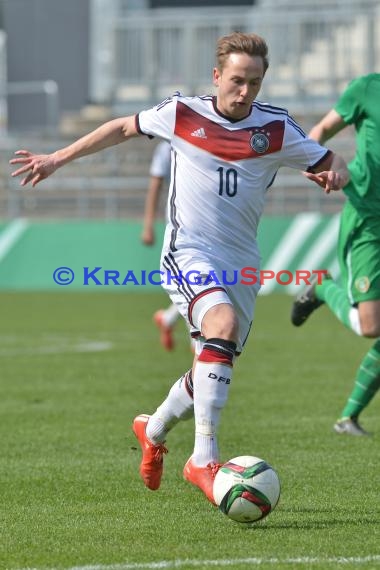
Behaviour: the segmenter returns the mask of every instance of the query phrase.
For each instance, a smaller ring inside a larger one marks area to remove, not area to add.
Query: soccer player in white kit
[[[153,245],[155,242],[154,224],[158,208],[158,204],[161,192],[165,181],[170,181],[171,159],[171,147],[169,143],[165,141],[160,141],[155,148],[153,154],[149,170],[150,175],[147,195],[145,200],[143,226],[141,237],[142,242],[146,245]]]
[[[154,224],[158,208],[159,198],[165,181],[170,179],[171,163],[171,147],[169,143],[165,141],[159,142],[154,151],[149,171],[150,176],[148,190],[145,201],[143,227],[141,237],[142,242],[148,246],[154,245],[155,241],[155,237]],[[159,331],[161,344],[166,350],[171,351],[174,347],[174,337],[173,332],[174,326],[180,316],[177,306],[173,302],[169,307],[156,311],[153,316],[153,320]]]
[[[258,268],[260,259],[256,241],[257,226],[263,209],[265,193],[281,165],[298,169],[327,192],[344,187],[349,178],[345,162],[338,156],[307,137],[285,110],[256,101],[268,64],[267,44],[259,35],[236,32],[217,41],[217,64],[213,71],[213,81],[217,91],[216,96],[189,97],[175,96],[137,115],[109,121],[72,144],[50,155],[36,155],[24,150],[18,151],[11,164],[22,164],[12,176],[25,175],[20,185],[38,183],[66,163],[81,156],[92,153],[137,135],[157,136],[170,141],[173,151],[171,180],[168,201],[168,220],[161,257],[162,271],[168,273],[163,285],[187,322],[192,335],[198,340],[193,367],[174,383],[166,398],[151,416],[143,414],[134,418],[133,429],[142,449],[140,473],[145,485],[152,490],[158,489],[161,482],[166,436],[178,421],[194,416],[195,428],[194,449],[183,470],[185,479],[199,487],[213,504],[213,481],[220,464],[217,434],[221,411],[226,403],[232,378],[234,357],[242,351],[251,326],[255,301],[260,285],[244,285],[239,276],[235,283],[234,275],[247,266]],[[219,276],[221,281],[208,279],[210,275]]]

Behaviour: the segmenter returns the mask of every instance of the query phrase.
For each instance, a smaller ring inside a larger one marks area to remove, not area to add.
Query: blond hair
[[[253,33],[248,34],[240,32],[233,32],[232,34],[221,37],[217,42],[216,51],[216,57],[217,65],[220,70],[223,70],[227,59],[231,53],[245,53],[251,56],[257,56],[262,58],[264,67],[264,74],[269,66],[268,51],[267,44],[263,38]]]

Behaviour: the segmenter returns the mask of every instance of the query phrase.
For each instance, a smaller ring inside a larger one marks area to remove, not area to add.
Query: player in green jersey
[[[347,199],[342,212],[338,245],[338,254],[341,273],[340,286],[328,276],[320,285],[313,284],[295,300],[292,309],[291,321],[296,326],[302,325],[312,312],[325,303],[343,324],[360,336],[377,339],[364,357],[357,371],[353,389],[334,428],[338,434],[369,435],[358,423],[359,416],[380,388],[380,115],[380,74],[376,73],[354,79],[342,94],[334,108],[312,128],[309,136],[322,144],[348,125],[354,125],[356,132],[356,154],[349,166],[351,179],[344,189]]]

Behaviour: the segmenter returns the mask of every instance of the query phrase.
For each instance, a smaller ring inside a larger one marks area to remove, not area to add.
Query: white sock
[[[176,305],[174,303],[162,312],[162,319],[164,324],[169,327],[172,327],[178,319],[180,314]]]
[[[352,307],[349,311],[349,316],[348,314],[350,326],[351,328],[357,335],[362,336],[362,332],[361,328],[359,315],[359,311],[356,307]]]
[[[194,384],[194,406],[195,428],[195,440],[194,449],[192,457],[194,464],[198,466],[207,466],[210,462],[219,463],[219,452],[217,440],[217,431],[219,423],[221,411],[227,401],[229,386],[232,374],[232,365],[225,364],[218,362],[208,362],[198,361],[195,366],[193,382]]]
[[[150,418],[146,427],[146,436],[155,444],[164,442],[167,434],[179,421],[188,419],[193,416],[193,399],[191,393],[192,384],[191,383],[191,371],[189,371],[173,384],[164,402],[159,406],[154,414]]]

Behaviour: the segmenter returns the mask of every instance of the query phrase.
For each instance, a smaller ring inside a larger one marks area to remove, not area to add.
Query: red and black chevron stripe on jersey
[[[282,120],[275,120],[260,126],[253,125],[247,128],[235,130],[229,130],[198,113],[183,103],[178,100],[176,111],[175,135],[181,138],[187,142],[226,161],[233,161],[256,158],[279,151],[282,147],[285,129],[285,122]],[[268,147],[264,152],[257,152],[251,145],[252,137],[256,134],[263,134],[269,142]],[[198,137],[196,133],[203,128],[204,135]]]

